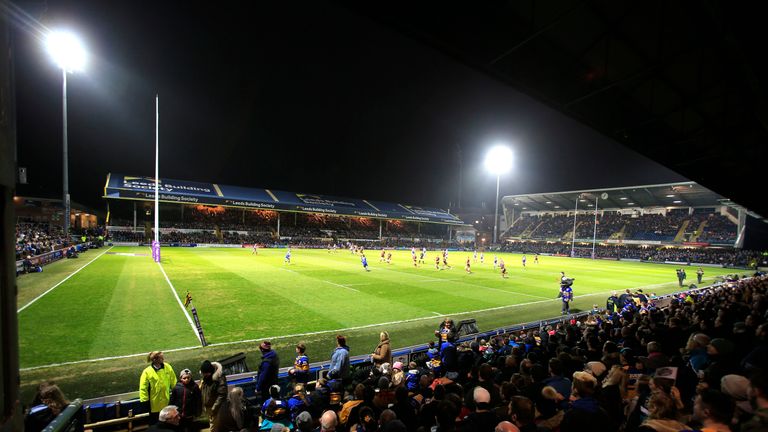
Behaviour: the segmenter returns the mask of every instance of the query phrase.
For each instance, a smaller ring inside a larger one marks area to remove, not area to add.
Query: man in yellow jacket
[[[150,402],[150,424],[157,423],[160,411],[169,404],[170,394],[172,388],[176,385],[177,381],[176,375],[170,364],[164,363],[164,357],[162,352],[158,351],[153,351],[148,354],[147,361],[152,363],[144,369],[141,375],[140,380],[139,397],[141,402]]]

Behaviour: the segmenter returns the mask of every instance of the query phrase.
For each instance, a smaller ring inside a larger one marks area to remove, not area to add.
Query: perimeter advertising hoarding
[[[441,209],[422,207],[313,194],[307,194],[206,183],[167,179],[161,179],[158,189],[159,201],[185,204],[218,205],[244,208],[331,214],[342,216],[366,217],[438,223],[463,224],[457,217]],[[150,201],[154,200],[155,179],[147,177],[134,177],[115,174],[109,174],[105,188],[105,198],[114,199],[134,199]]]

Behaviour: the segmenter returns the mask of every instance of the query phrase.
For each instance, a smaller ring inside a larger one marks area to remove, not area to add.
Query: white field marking
[[[436,278],[438,279],[430,279],[422,281],[425,283],[436,282],[443,282],[458,281],[461,279],[442,279]],[[420,276],[419,274],[418,276]]]
[[[202,341],[201,341],[196,328],[189,314],[180,299],[174,287],[166,273],[161,263],[157,262],[158,265],[161,271],[169,285],[170,288],[179,305],[188,321],[195,336],[202,345]]]
[[[76,274],[84,268],[113,248],[110,247],[75,271],[49,289],[32,300],[17,310],[17,313],[19,313],[44,296]]]
[[[424,283],[431,282],[453,281],[457,281],[461,284],[479,287],[485,289],[497,291],[505,293],[512,295],[519,295],[534,298],[545,299],[549,299],[549,297],[546,297],[528,294],[515,291],[510,291],[494,288],[484,286],[467,282],[463,279],[444,279],[434,278],[427,276],[404,272],[391,269],[383,269],[385,270],[395,272],[401,274],[410,275],[428,279],[423,281]]]
[[[425,317],[371,324],[345,328],[275,336],[267,336],[259,338],[209,344],[208,347],[233,345],[244,343],[251,343],[264,340],[276,340],[290,338],[303,337],[331,333],[337,333],[397,324],[402,323],[414,322],[434,319],[434,315],[430,315]],[[137,353],[128,355],[107,357],[43,365],[20,369],[20,371],[28,371],[59,366],[103,361],[117,359],[136,357],[145,357],[147,353]],[[554,302],[560,299],[555,298],[548,300],[542,300],[510,305],[506,305],[464,312],[450,313],[452,317],[479,313],[497,310],[515,308],[550,302]],[[186,351],[200,348],[200,346],[190,346],[181,348],[165,349],[160,350],[166,353],[171,352],[175,352]],[[612,291],[587,294],[579,297],[587,297],[610,294]],[[446,315],[432,312],[433,314],[442,315]]]
[[[208,347],[217,346],[224,346],[245,343],[251,343],[267,339],[271,340],[319,335],[320,334],[346,332],[350,331],[389,325],[435,319],[433,315],[425,317],[421,317],[410,319],[365,325],[345,328],[276,336],[269,336],[253,339],[209,344]],[[94,362],[116,359],[135,357],[144,357],[147,353],[140,353],[127,355],[107,357],[38,366],[20,369],[20,371],[27,371],[51,367]],[[542,300],[525,303],[487,308],[478,310],[453,313],[449,314],[452,316],[458,316],[511,308],[556,301],[558,298],[548,300]],[[163,349],[162,352],[173,352],[186,351],[201,348],[198,346],[169,349]],[[607,292],[587,294],[579,297],[585,297],[610,294],[612,292],[608,291]],[[433,314],[444,315],[433,312]]]
[[[345,285],[339,284],[329,281],[318,279],[319,280],[322,282],[334,285],[335,286],[341,287],[352,291],[359,292],[361,292],[360,291],[354,288],[349,287]]]
[[[326,283],[341,287],[352,291],[359,292],[361,292],[360,291],[354,288],[344,285],[335,283],[330,281],[314,278],[310,277],[312,276],[307,276],[295,271],[287,269],[280,267],[284,270],[307,277]]]
[[[516,295],[520,295],[535,298],[546,299],[550,299],[550,297],[545,297],[541,296],[522,293],[515,291],[509,291],[501,289],[490,287],[485,287],[480,285],[467,283],[468,285],[477,286],[485,289],[492,290],[508,294]]]
[[[351,283],[349,284],[344,284],[342,285],[349,286],[361,286],[370,285],[373,283]]]
[[[444,315],[437,312],[432,311],[431,313],[438,316],[441,316]]]

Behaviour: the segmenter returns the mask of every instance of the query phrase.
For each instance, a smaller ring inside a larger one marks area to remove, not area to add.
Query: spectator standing
[[[438,330],[435,331],[435,334],[438,338],[438,344],[441,344],[447,341],[454,344],[458,336],[454,325],[454,321],[450,318],[445,318],[440,324]]]
[[[243,391],[241,387],[233,387],[228,393],[228,397],[219,410],[214,421],[214,425],[211,430],[214,431],[226,431],[247,432],[254,421],[250,412],[247,401],[243,395]]]
[[[261,395],[260,403],[266,400],[270,397],[269,389],[272,385],[276,385],[278,381],[279,361],[277,353],[271,349],[271,341],[262,341],[259,347],[262,354],[261,361],[258,371],[258,375],[256,389]]]
[[[349,379],[350,362],[349,355],[349,348],[346,344],[346,338],[342,335],[336,335],[336,347],[333,351],[329,367],[328,377],[332,379],[340,379],[346,385],[345,381]]]
[[[227,397],[227,380],[221,364],[217,362],[212,362],[205,360],[201,365],[200,370],[202,377],[200,384],[203,408],[211,426],[211,432],[217,432],[213,426],[214,421],[222,404],[224,403]]]
[[[392,355],[391,351],[390,338],[388,332],[382,331],[380,334],[380,340],[376,348],[372,354],[372,359],[374,366],[379,367],[384,363],[392,364]]]
[[[294,363],[294,367],[288,371],[289,375],[294,379],[296,383],[306,384],[309,380],[309,373],[310,367],[308,357],[305,352],[306,348],[304,343],[298,343],[295,348],[297,355]]]
[[[171,392],[170,399],[170,404],[177,407],[180,418],[179,428],[181,431],[192,432],[199,430],[194,424],[194,419],[202,413],[202,396],[199,388],[192,379],[191,370],[185,369],[179,373],[179,380]]]
[[[147,359],[151,364],[144,369],[140,377],[139,394],[139,398],[141,402],[148,402],[150,406],[150,424],[154,424],[158,421],[160,411],[169,404],[171,389],[176,385],[177,381],[176,375],[171,365],[164,362],[164,354],[160,351],[153,351],[148,354]]]

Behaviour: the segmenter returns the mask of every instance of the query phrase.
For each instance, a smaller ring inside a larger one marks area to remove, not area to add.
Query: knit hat
[[[206,361],[203,361],[200,367],[200,372],[203,373],[212,373],[216,370],[212,364],[209,360],[204,360]]]
[[[737,406],[744,412],[752,414],[753,410],[749,401],[747,391],[750,385],[749,381],[746,377],[734,374],[730,374],[722,377],[721,382],[721,391],[732,398]]]
[[[301,429],[303,425],[312,424],[313,419],[312,418],[311,414],[307,411],[302,411],[296,418],[296,426],[300,429]]]
[[[398,361],[393,364],[393,369],[397,369],[402,371],[403,367],[403,366],[402,362]]]
[[[733,352],[734,348],[733,343],[726,339],[720,338],[715,338],[710,341],[709,345],[715,348],[718,354],[725,356]]]
[[[264,341],[260,344],[259,348],[266,351],[271,350],[271,342],[269,341]]]
[[[595,378],[599,377],[603,375],[607,369],[603,363],[599,361],[591,361],[586,364],[585,370],[590,371]]]

